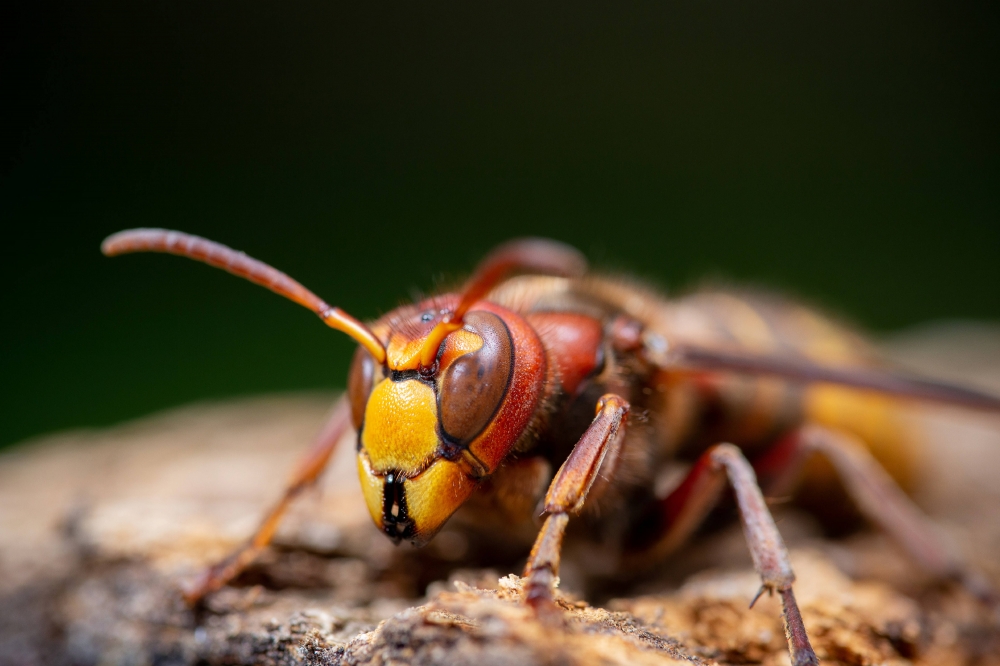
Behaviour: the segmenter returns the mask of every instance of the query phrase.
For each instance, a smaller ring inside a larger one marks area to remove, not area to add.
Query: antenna
[[[475,302],[485,297],[495,286],[514,273],[532,273],[542,275],[566,277],[579,277],[587,271],[587,262],[581,253],[570,246],[560,242],[541,238],[524,238],[510,241],[501,245],[483,259],[463,288],[460,301],[456,309],[432,329],[421,348],[420,363],[423,367],[430,367],[434,362],[441,344],[450,333],[462,328],[464,315]]]
[[[338,308],[329,305],[308,289],[284,273],[243,253],[216,242],[200,237],[173,230],[149,228],[140,228],[118,232],[105,239],[100,247],[104,255],[109,256],[138,252],[162,252],[190,258],[227,271],[273,291],[313,311],[330,327],[344,332],[366,349],[380,365],[385,362],[386,354],[383,344],[365,324]]]

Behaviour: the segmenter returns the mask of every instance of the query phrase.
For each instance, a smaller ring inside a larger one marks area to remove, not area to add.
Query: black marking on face
[[[404,484],[405,478],[397,473],[388,473],[385,478],[383,494],[383,531],[397,545],[401,540],[413,538],[416,532],[416,527],[412,519],[408,515]]]
[[[403,382],[413,380],[419,381],[424,384],[430,386],[437,393],[437,378],[436,376],[438,365],[436,361],[430,369],[410,370],[388,370],[385,375],[394,382]]]
[[[393,382],[401,382],[413,379],[419,379],[420,376],[417,370],[388,370],[388,375]]]

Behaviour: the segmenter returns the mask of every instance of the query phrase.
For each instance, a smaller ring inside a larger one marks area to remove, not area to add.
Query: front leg
[[[549,486],[543,510],[547,517],[531,552],[525,570],[525,599],[534,609],[545,612],[552,609],[554,589],[559,569],[562,540],[570,513],[579,513],[608,453],[617,454],[616,446],[620,441],[618,435],[630,408],[629,403],[617,395],[607,393],[598,401],[596,418],[577,443]]]
[[[219,589],[238,575],[252,563],[270,542],[283,516],[294,499],[315,482],[326,467],[337,444],[350,427],[350,408],[347,398],[341,398],[318,437],[300,460],[281,497],[267,513],[256,531],[246,543],[224,559],[205,570],[193,585],[182,591],[185,601],[192,607],[200,603],[205,596]]]

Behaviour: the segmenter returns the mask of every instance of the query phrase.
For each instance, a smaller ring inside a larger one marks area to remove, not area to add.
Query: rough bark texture
[[[563,621],[541,624],[519,601],[519,561],[490,564],[461,533],[444,531],[424,552],[397,549],[373,529],[361,499],[349,446],[341,451],[317,492],[301,500],[282,528],[277,545],[234,585],[214,596],[203,611],[194,615],[179,601],[178,585],[243,540],[279,489],[294,460],[323,421],[331,396],[296,396],[189,407],[105,431],[66,433],[23,445],[0,456],[0,664],[530,664],[788,663],[777,600],[764,599],[750,611],[747,604],[758,587],[738,527],[703,539],[663,566],[663,573],[585,604],[581,599],[588,554],[570,552],[563,573]],[[1000,623],[960,589],[932,585],[881,536],[866,532],[836,543],[822,539],[810,519],[791,510],[779,510],[779,526],[792,547],[798,595],[807,626],[824,664],[1000,664]],[[914,416],[926,424],[928,473],[917,500],[939,520],[943,530],[996,583],[1000,583],[1000,417],[921,407]],[[954,329],[944,334],[912,336],[893,347],[910,366],[975,382],[1000,393],[1000,334]]]

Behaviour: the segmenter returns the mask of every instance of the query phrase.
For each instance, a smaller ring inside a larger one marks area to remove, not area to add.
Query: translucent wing
[[[845,368],[822,365],[800,357],[758,355],[740,352],[723,351],[685,345],[672,350],[670,356],[672,366],[694,369],[731,372],[745,374],[774,376],[794,381],[830,383],[904,397],[957,405],[978,410],[1000,412],[1000,398],[980,391],[896,371],[871,368],[849,367]]]

